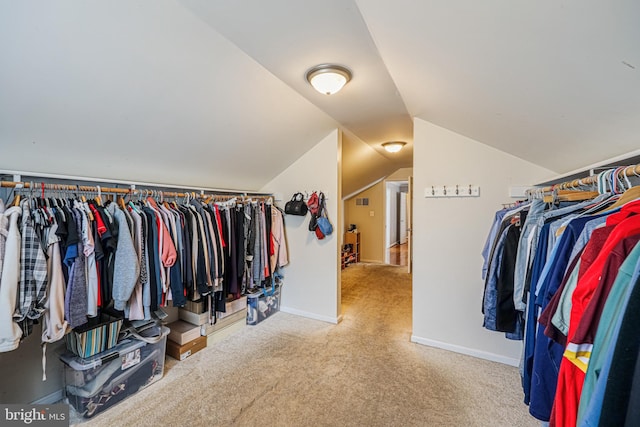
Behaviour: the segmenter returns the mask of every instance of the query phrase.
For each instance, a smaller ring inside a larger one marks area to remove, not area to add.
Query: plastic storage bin
[[[280,306],[281,284],[275,284],[274,286],[263,289],[256,293],[247,295],[247,325],[255,325],[279,311]]]
[[[71,353],[65,353],[60,357],[63,362],[64,370],[65,395],[68,401],[82,417],[89,418],[111,407],[144,388],[162,378],[164,371],[164,366],[166,342],[169,329],[163,326],[155,326],[144,331],[140,335],[147,337],[157,337],[159,342],[152,344],[132,338],[126,339],[111,349],[89,358],[81,358]]]

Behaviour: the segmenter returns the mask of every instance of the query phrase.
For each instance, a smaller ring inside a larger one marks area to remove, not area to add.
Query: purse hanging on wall
[[[317,223],[317,229],[319,229],[323,237],[320,237],[316,232],[317,238],[321,239],[329,235],[333,232],[333,228],[328,218],[326,210],[325,202],[325,198],[324,194],[320,191],[320,199],[318,216],[316,221]]]
[[[292,215],[301,216],[305,216],[308,209],[306,203],[304,202],[304,198],[302,193],[298,192],[293,195],[290,201],[285,204],[285,214]]]

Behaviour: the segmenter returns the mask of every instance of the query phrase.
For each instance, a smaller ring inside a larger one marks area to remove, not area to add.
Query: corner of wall
[[[285,276],[282,294],[282,306],[284,311],[313,318],[337,323],[340,313],[340,276],[339,251],[341,243],[341,229],[340,156],[341,132],[335,129],[270,182],[263,187],[262,191],[282,194],[284,200],[275,201],[281,209],[292,194],[299,191],[309,193],[313,191],[321,191],[325,193],[328,216],[333,225],[334,232],[320,241],[308,229],[309,216],[299,217],[289,215],[285,216],[285,225],[290,264],[282,269]]]
[[[414,175],[413,222],[414,262],[413,285],[413,337],[419,337],[416,342],[435,343],[439,346],[480,356],[490,354],[493,360],[509,361],[519,358],[521,343],[506,340],[504,335],[484,329],[481,309],[484,285],[481,275],[482,261],[481,252],[495,212],[508,197],[509,185],[534,182],[549,174],[548,170],[423,120],[415,119],[414,130]],[[480,185],[480,197],[460,198],[424,198],[424,190],[432,185],[444,185],[457,183]]]

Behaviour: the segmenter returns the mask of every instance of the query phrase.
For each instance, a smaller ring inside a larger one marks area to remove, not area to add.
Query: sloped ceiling
[[[294,90],[338,121],[345,131],[346,143],[359,149],[343,151],[343,194],[347,194],[382,177],[400,168],[412,166],[413,123],[410,115],[355,3],[351,0],[323,0],[321,5],[307,1],[277,0],[210,1],[206,0],[179,0],[194,14],[230,40]],[[321,63],[337,63],[348,67],[353,73],[353,80],[339,93],[329,96],[318,93],[306,82],[305,75],[309,68]],[[381,143],[400,139],[408,144],[401,152],[391,154],[382,149]],[[376,160],[364,163],[364,159]]]
[[[0,169],[63,173],[93,177],[251,190],[260,188],[338,126],[337,122],[301,96],[178,3],[173,1],[27,1],[3,2],[0,6]]]
[[[326,0],[320,3],[296,0],[189,0],[39,1],[0,2],[0,168],[59,172],[72,169],[73,174],[235,188],[260,188],[338,125],[346,131],[345,165],[354,166],[345,175],[343,193],[412,163],[412,116],[416,116],[560,173],[640,148],[640,3],[630,0],[542,0],[537,2],[436,0]],[[306,69],[323,62],[337,62],[351,68],[355,77],[342,92],[330,97],[316,93],[303,78]],[[379,144],[392,139],[406,140],[409,145],[396,156],[383,152]]]
[[[640,3],[633,0],[598,1],[594,0],[546,0],[531,2],[517,2],[506,0],[469,1],[356,0],[361,12],[410,113],[416,116],[557,172],[561,173],[638,149],[640,145]]]
[[[346,131],[343,133],[342,146],[342,197],[346,198],[364,189],[377,180],[384,177],[388,176],[397,170],[397,163],[390,161],[357,137]]]

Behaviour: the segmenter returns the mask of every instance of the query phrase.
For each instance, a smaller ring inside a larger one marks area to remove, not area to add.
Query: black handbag
[[[290,215],[306,216],[308,208],[306,204],[302,193],[298,192],[293,195],[290,201],[285,204],[285,213]]]

